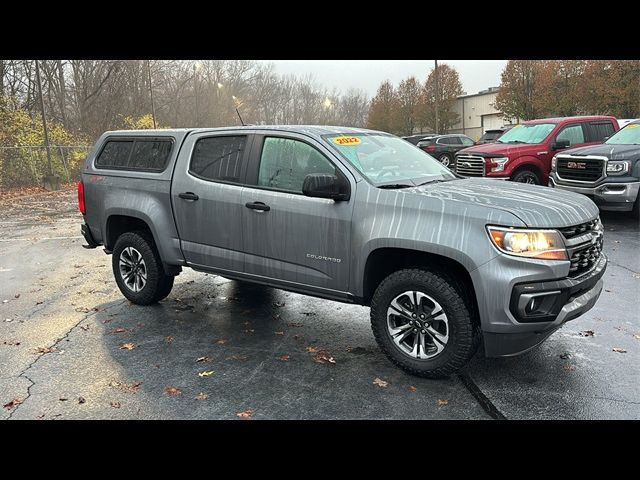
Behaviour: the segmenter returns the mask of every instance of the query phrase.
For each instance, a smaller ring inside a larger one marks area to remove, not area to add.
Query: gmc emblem
[[[587,165],[586,163],[582,162],[568,162],[567,164],[567,168],[574,169],[586,169]]]

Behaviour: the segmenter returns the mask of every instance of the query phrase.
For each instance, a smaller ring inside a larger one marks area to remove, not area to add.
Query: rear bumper
[[[607,264],[607,257],[603,254],[592,270],[579,277],[573,278],[562,275],[547,276],[546,278],[562,278],[558,280],[546,280],[542,274],[531,273],[535,264],[531,264],[528,269],[530,275],[523,275],[524,270],[518,271],[503,260],[479,274],[491,277],[491,271],[497,274],[491,280],[492,294],[484,295],[485,302],[479,302],[486,357],[514,356],[523,353],[539,344],[566,322],[574,319],[585,313],[595,305],[603,289],[603,277]],[[525,304],[530,298],[548,298],[548,302],[538,303],[544,311],[523,318],[520,299],[525,297]],[[559,274],[559,265],[546,267]],[[498,294],[498,290],[502,292],[508,291],[510,295]],[[503,278],[501,287],[498,277]],[[509,278],[508,283],[503,283]]]
[[[577,186],[564,183],[560,180],[553,173],[549,178],[549,186],[551,187],[582,194],[587,196],[592,199],[601,210],[616,211],[631,211],[640,191],[640,182],[606,182],[596,186]]]
[[[81,226],[81,232],[87,243],[87,245],[83,245],[83,248],[89,248],[87,249],[99,247],[97,246],[101,245],[97,242],[96,242],[91,233],[91,231],[88,225],[83,223]]]

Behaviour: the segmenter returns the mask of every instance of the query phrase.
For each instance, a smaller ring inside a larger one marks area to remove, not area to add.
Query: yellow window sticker
[[[513,129],[518,128],[522,128],[522,125],[520,124],[518,124],[514,126]]]
[[[352,136],[339,136],[341,137],[336,137],[332,140],[335,144],[343,146],[357,145],[361,144],[361,140],[359,138]]]
[[[636,128],[640,128],[640,124],[631,124],[626,127],[629,129]]]

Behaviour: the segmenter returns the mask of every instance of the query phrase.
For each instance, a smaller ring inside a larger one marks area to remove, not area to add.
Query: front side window
[[[590,133],[590,141],[601,142],[605,140],[605,138],[612,136],[615,132],[614,127],[612,123],[608,121],[602,122],[592,122],[588,124],[588,128]]]
[[[400,186],[412,186],[435,180],[452,180],[456,178],[446,167],[422,150],[415,148],[396,136],[375,133],[369,134],[358,133],[351,135],[327,135],[323,137],[329,146],[335,150],[365,176],[372,183],[377,186],[398,184]]]
[[[523,144],[539,144],[543,142],[557,125],[549,123],[539,123],[537,124],[522,124],[516,125],[498,139],[496,143]]]
[[[241,183],[241,178],[244,154],[244,149],[246,142],[246,136],[217,136],[215,137],[208,137],[199,139],[195,145],[190,164],[189,172],[197,176],[207,180],[237,183]]]
[[[264,141],[261,157],[257,185],[293,193],[301,193],[305,177],[310,174],[317,173],[336,174],[336,169],[327,158],[316,149],[310,145],[301,141],[287,138],[267,137]],[[409,149],[416,148],[402,140]]]
[[[572,125],[565,128],[557,135],[556,140],[567,140],[570,142],[570,146],[573,145],[585,143],[583,130],[581,124]]]
[[[437,139],[436,143],[444,145],[450,145],[454,143],[452,138],[450,137],[444,137]]]
[[[640,123],[633,123],[629,124],[620,130],[605,142],[606,144],[617,145],[640,145]]]

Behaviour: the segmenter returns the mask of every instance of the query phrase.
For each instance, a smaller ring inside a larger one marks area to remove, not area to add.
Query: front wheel
[[[116,242],[113,250],[112,265],[116,282],[123,295],[132,302],[141,305],[149,305],[164,299],[170,292],[173,286],[174,280],[173,276],[166,275],[152,238],[147,232],[141,231],[123,233]]]
[[[512,181],[522,183],[537,185],[541,185],[541,181],[537,173],[532,170],[527,169],[523,169],[515,173],[516,174],[512,177]]]
[[[472,311],[453,280],[443,274],[419,269],[407,269],[394,272],[381,282],[374,294],[371,304],[371,319],[373,332],[379,346],[392,362],[411,374],[429,378],[442,378],[453,374],[468,362],[474,354],[479,343],[479,335],[472,320]]]

